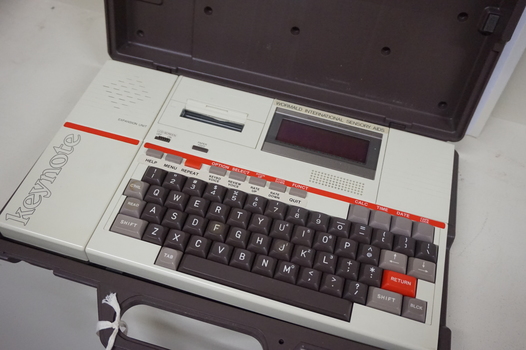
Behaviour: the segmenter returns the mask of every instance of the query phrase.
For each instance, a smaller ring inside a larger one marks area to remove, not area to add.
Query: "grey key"
[[[391,215],[385,212],[379,211],[372,211],[370,215],[369,226],[373,227],[374,228],[380,229],[388,231],[390,230],[391,222]]]
[[[413,222],[409,219],[407,218],[394,216],[392,222],[391,228],[391,232],[402,235],[410,237],[411,235]]]
[[[261,178],[254,177],[250,177],[249,182],[251,184],[260,187],[265,187],[267,182],[267,181]]]
[[[296,188],[290,188],[289,193],[292,196],[294,196],[302,198],[306,198],[308,192],[304,190]]]
[[[434,283],[435,281],[435,276],[436,264],[428,261],[416,258],[409,258],[407,270],[407,274],[414,277]]]
[[[176,269],[183,254],[183,252],[173,249],[166,247],[162,247],[160,252],[155,262],[155,264],[169,269],[176,270]]]
[[[136,198],[131,197],[127,197],[124,202],[120,210],[120,213],[125,215],[130,216],[137,218],[139,218],[146,204],[146,202]]]
[[[110,231],[126,235],[135,238],[141,239],[144,232],[148,224],[147,221],[125,215],[121,214],[118,214],[110,230]]]
[[[402,309],[402,316],[408,318],[424,323],[426,318],[427,302],[422,300],[408,297],[404,297]]]
[[[139,180],[131,179],[130,179],[127,186],[126,187],[123,194],[126,196],[141,199],[143,199],[148,189],[149,185],[148,183]]]
[[[415,222],[413,226],[413,230],[412,237],[418,240],[433,243],[434,237],[434,227],[428,224],[419,222],[417,223]]]
[[[161,151],[156,150],[152,149],[147,149],[146,154],[146,155],[154,158],[161,159],[163,157],[164,153]]]
[[[230,177],[231,179],[243,182],[246,180],[247,176],[247,175],[244,174],[239,172],[231,171],[229,175],[229,179]]]
[[[388,250],[382,250],[380,256],[379,267],[404,274],[406,273],[407,262],[408,258],[406,255]]]
[[[285,193],[287,188],[287,186],[283,184],[272,182],[271,182],[269,186],[269,189],[275,191]]]
[[[396,293],[386,290],[379,288],[374,287],[370,287],[369,290],[368,297],[366,305],[377,309],[398,315],[401,315],[403,296],[400,294]]]
[[[167,154],[165,158],[166,161],[177,164],[182,164],[184,158],[181,157],[176,155],[171,154]]]
[[[210,166],[209,172],[212,174],[220,176],[225,176],[227,172],[227,170],[226,169],[214,166]]]
[[[369,221],[370,209],[361,206],[355,205],[351,205],[348,215],[347,219],[353,222],[359,223],[367,225]]]

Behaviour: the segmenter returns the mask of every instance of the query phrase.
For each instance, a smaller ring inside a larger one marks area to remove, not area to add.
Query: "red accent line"
[[[88,127],[70,122],[66,122],[64,125],[65,127],[92,134],[119,141],[135,145],[139,145],[140,141],[135,139],[115,134]]]
[[[372,203],[323,190],[278,178],[241,168],[236,167],[226,164],[213,161],[208,159],[195,156],[153,144],[149,143],[145,143],[144,147],[147,148],[157,150],[166,153],[179,156],[193,162],[223,168],[227,170],[240,172],[248,176],[261,178],[270,182],[274,182],[286,185],[287,186],[302,189],[308,192],[316,194],[334,199],[380,211],[382,211],[396,216],[408,218],[413,221],[426,223],[436,227],[444,229],[447,225],[442,222],[415,215]]]

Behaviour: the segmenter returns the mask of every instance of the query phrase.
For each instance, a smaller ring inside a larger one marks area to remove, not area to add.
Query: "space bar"
[[[190,255],[184,255],[180,263],[178,270],[185,273],[255,294],[315,312],[346,321],[350,320],[352,305],[350,301],[332,296],[284,282],[226,265],[194,256]]]

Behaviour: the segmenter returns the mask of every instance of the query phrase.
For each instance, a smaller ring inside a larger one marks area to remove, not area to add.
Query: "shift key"
[[[144,232],[148,224],[147,221],[136,218],[122,214],[118,214],[112,226],[111,227],[110,231],[126,235],[135,238],[141,239]]]
[[[398,315],[400,315],[402,307],[403,296],[400,294],[379,288],[375,287],[370,287],[369,290],[368,297],[366,305],[377,309]]]

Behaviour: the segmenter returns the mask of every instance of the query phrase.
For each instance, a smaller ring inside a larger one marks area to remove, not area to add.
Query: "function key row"
[[[307,192],[301,189],[295,188],[290,188],[283,184],[268,181],[262,178],[254,177],[249,176],[241,172],[233,171],[228,171],[227,169],[215,166],[210,166],[208,170],[210,174],[216,175],[222,177],[228,176],[228,178],[239,182],[247,182],[247,178],[249,184],[259,187],[266,187],[267,182],[270,190],[282,193],[286,193],[288,189],[290,195],[295,197],[306,198]],[[197,163],[187,159],[187,160],[179,156],[167,154],[164,160],[180,165],[184,163],[185,166],[200,170],[202,167],[202,163]],[[152,149],[148,149],[145,155],[160,159],[164,156],[164,152],[157,151]],[[152,167],[148,167],[156,170],[151,172],[155,172],[157,177],[161,177],[166,175],[167,171]]]

